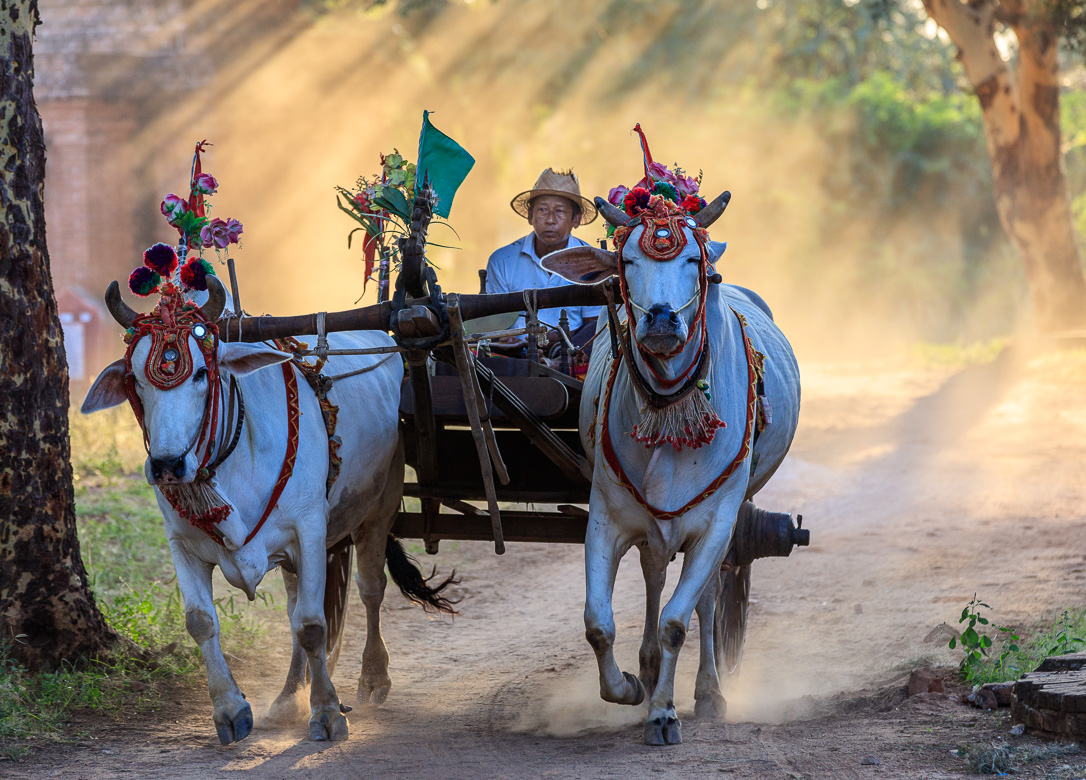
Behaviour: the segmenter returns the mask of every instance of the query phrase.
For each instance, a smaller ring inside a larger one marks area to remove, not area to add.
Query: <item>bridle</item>
[[[136,316],[126,336],[128,344],[125,354],[125,392],[143,434],[144,447],[149,456],[149,436],[145,425],[143,404],[137,393],[132,361],[135,346],[144,338],[150,337],[151,345],[143,371],[149,382],[160,389],[168,390],[178,387],[193,374],[193,363],[188,344],[189,336],[195,340],[203,358],[208,380],[208,394],[199,428],[179,458],[183,458],[203,443],[203,453],[199,457],[197,480],[209,480],[239,444],[245,417],[244,399],[236,378],[231,375],[226,405],[225,424],[219,426],[223,395],[223,383],[217,360],[218,329],[215,323],[209,321],[196,305],[180,303],[173,306],[160,307],[148,314]]]
[[[658,386],[675,391],[664,394],[657,393],[640,371],[637,363],[631,359],[629,368],[638,388],[655,406],[663,406],[680,399],[694,389],[694,384],[703,378],[708,369],[709,343],[707,338],[706,307],[708,291],[708,235],[690,216],[665,210],[667,206],[660,206],[654,211],[645,210],[615,231],[619,286],[622,302],[626,309],[628,326],[624,339],[627,355],[632,355],[635,347]],[[690,229],[700,250],[697,292],[675,312],[682,312],[696,303],[697,309],[686,339],[671,352],[661,355],[647,350],[636,340],[634,311],[646,315],[650,313],[630,296],[623,257],[624,248],[632,233],[639,225],[643,228],[638,244],[644,256],[655,262],[670,262],[676,260],[687,246],[686,230]],[[669,359],[683,352],[696,336],[701,338],[698,351],[686,369],[673,378],[662,377],[654,368],[651,359]]]

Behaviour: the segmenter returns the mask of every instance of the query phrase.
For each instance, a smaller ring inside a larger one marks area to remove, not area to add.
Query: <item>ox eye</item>
[[[204,366],[196,369],[193,377],[194,381],[199,381],[206,380],[207,374],[207,370]]]

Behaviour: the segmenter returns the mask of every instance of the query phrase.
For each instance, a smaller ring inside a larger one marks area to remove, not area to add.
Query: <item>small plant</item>
[[[1017,679],[1021,674],[1032,671],[1047,657],[1075,652],[1086,647],[1086,612],[1062,610],[1047,630],[1042,629],[1023,640],[1015,629],[991,623],[980,611],[992,609],[975,595],[962,611],[959,622],[966,625],[960,638],[950,639],[949,646],[952,650],[960,645],[964,655],[960,663],[960,674],[962,681],[973,685]],[[993,636],[1000,640],[1000,653],[995,657],[993,649]],[[990,636],[984,632],[987,625],[996,632]]]
[[[992,609],[989,605],[979,601],[976,594],[963,610],[959,622],[961,624],[968,622],[968,626],[962,633],[960,637],[951,638],[949,644],[950,649],[955,649],[959,641],[965,654],[961,662],[960,667],[963,679],[969,678],[969,669],[982,665],[988,657],[988,651],[992,644],[991,638],[977,631],[976,625],[985,626],[989,624],[989,620],[980,614],[980,609]]]

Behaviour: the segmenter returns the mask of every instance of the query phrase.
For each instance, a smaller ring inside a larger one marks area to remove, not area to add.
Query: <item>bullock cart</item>
[[[542,309],[607,304],[613,281],[501,294],[463,294],[442,292],[435,270],[425,260],[426,238],[434,203],[433,193],[424,184],[414,202],[410,230],[400,246],[402,260],[391,297],[374,305],[344,311],[283,317],[251,317],[240,313],[236,278],[231,274],[236,312],[227,312],[218,324],[224,341],[263,341],[317,332],[318,344],[301,355],[330,355],[325,338],[327,332],[368,329],[391,332],[397,345],[364,353],[399,352],[406,366],[399,406],[406,461],[415,471],[417,481],[404,485],[404,495],[419,499],[419,511],[401,510],[392,531],[399,537],[422,540],[428,553],[436,553],[441,539],[493,541],[497,555],[504,553],[506,541],[584,544],[592,473],[577,431],[582,385],[570,369],[574,348],[565,335],[560,368],[551,367],[538,358],[536,339],[541,330],[535,312]],[[809,531],[802,528],[802,517],[759,509],[748,499],[740,510],[730,549],[721,570],[714,629],[717,666],[723,675],[735,673],[741,659],[749,597],[751,564],[758,558],[789,555],[794,547],[809,545]],[[470,346],[505,335],[526,335],[529,359],[479,356]],[[493,330],[501,315],[527,311],[525,328]],[[603,332],[596,349],[616,349]],[[349,546],[329,554],[350,555]],[[502,509],[501,504],[517,504],[520,509]]]

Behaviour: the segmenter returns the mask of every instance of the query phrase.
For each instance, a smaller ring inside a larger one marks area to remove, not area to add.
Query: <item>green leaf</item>
[[[980,637],[980,647],[985,648],[991,647],[992,641],[989,637],[985,635]]]
[[[382,198],[390,204],[388,210],[396,214],[407,222],[410,222],[411,212],[410,205],[402,192],[396,188],[386,187],[382,193]]]
[[[949,646],[950,649],[954,649],[956,646],[957,642],[957,638],[955,637],[950,639]]]
[[[973,627],[969,627],[962,633],[961,640],[966,647],[975,647],[979,640],[979,636]]]
[[[961,623],[967,619],[969,615],[969,608],[967,607],[963,609],[961,617],[959,621]]]
[[[986,625],[989,623],[988,619],[987,619],[983,617],[978,617],[978,623],[979,621],[982,625]]]

